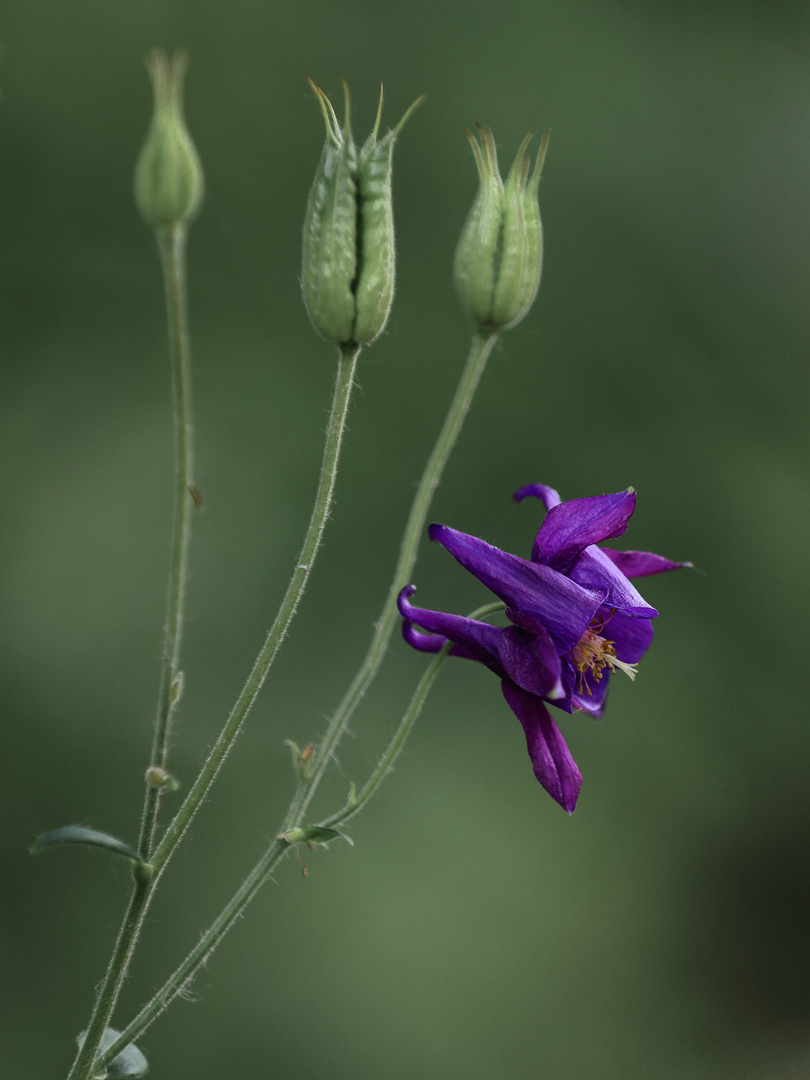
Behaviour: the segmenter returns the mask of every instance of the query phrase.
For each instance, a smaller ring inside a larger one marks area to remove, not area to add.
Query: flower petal
[[[578,642],[607,593],[607,589],[596,592],[584,588],[548,567],[511,555],[479,539],[435,523],[428,528],[431,539],[440,543],[468,570],[505,603],[507,607],[537,620],[545,627],[560,652],[569,653]]]
[[[655,618],[658,614],[656,609],[648,605],[624,574],[601,548],[591,545],[582,554],[570,572],[571,579],[587,589],[607,591],[604,606],[626,611],[645,618]]]
[[[449,641],[454,642],[451,654],[482,662],[502,678],[506,675],[498,654],[498,637],[502,632],[500,628],[485,623],[454,615],[416,607],[410,604],[409,597],[417,591],[415,585],[408,585],[400,593],[398,599],[398,610],[406,621],[403,627],[403,635],[408,643],[423,651],[438,652]],[[426,636],[414,631],[412,623],[432,633]]]
[[[601,548],[603,552],[626,577],[630,578],[651,575],[679,568],[690,568],[694,565],[690,562],[674,562],[662,556],[653,553],[638,551],[630,551],[620,552],[606,548]]]
[[[545,564],[562,573],[568,573],[586,547],[623,534],[634,511],[636,498],[633,489],[629,488],[625,491],[609,495],[589,497],[568,501],[550,509],[535,539],[531,558],[533,562]]]
[[[628,664],[637,664],[643,657],[653,640],[653,624],[650,619],[636,617],[606,608],[600,613],[604,619],[602,635],[613,643],[616,659]],[[601,716],[604,710],[606,696],[612,677],[622,678],[621,672],[612,673],[606,668],[601,671],[601,678],[597,681],[588,673],[582,674],[576,670],[571,703],[573,709],[579,709],[595,717]],[[567,686],[568,682],[563,671],[563,683]],[[554,701],[555,705],[563,706],[562,702]]]
[[[610,684],[611,672],[606,669],[601,674],[601,679],[597,681],[588,673],[583,675],[577,671],[571,701],[572,711],[579,710],[596,718],[601,717],[604,711],[605,701]]]
[[[617,658],[625,663],[635,664],[641,660],[652,642],[654,632],[651,620],[646,618],[636,618],[618,611],[611,616],[606,612],[603,634],[606,638],[613,641]]]
[[[520,687],[530,693],[546,698],[561,698],[565,693],[560,678],[561,664],[558,652],[548,633],[540,626],[540,633],[527,631],[516,626],[511,626],[502,630],[498,642],[499,657],[509,678]]]
[[[420,632],[410,620],[404,618],[402,626],[402,635],[407,644],[420,651],[431,653],[439,653],[449,640],[441,635],[429,634]]]
[[[524,728],[528,751],[536,777],[545,790],[569,813],[574,813],[582,778],[581,774],[562,736],[542,702],[539,698],[522,690],[505,679],[502,686],[504,697]]]
[[[513,499],[518,503],[527,497],[537,497],[542,501],[547,511],[560,504],[562,500],[556,490],[544,484],[531,484],[520,489],[513,494]]]

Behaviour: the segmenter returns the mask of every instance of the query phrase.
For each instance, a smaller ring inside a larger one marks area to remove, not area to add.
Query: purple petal
[[[602,548],[604,553],[627,578],[651,575],[679,568],[690,568],[693,564],[689,562],[674,562],[662,556],[653,553],[638,551],[630,551],[620,552],[606,548]]]
[[[632,489],[611,495],[588,497],[564,502],[549,511],[537,535],[532,552],[532,561],[547,565],[562,573],[568,573],[585,548],[604,540],[622,535],[635,508],[636,494]]]
[[[656,609],[648,605],[624,574],[603,550],[593,545],[585,550],[570,572],[571,580],[590,590],[604,589],[607,594],[603,604],[607,607],[624,610],[636,615],[647,618],[655,618],[658,614]]]
[[[560,504],[562,500],[556,490],[546,485],[540,484],[533,484],[523,487],[514,493],[513,498],[518,503],[527,497],[537,497],[542,501],[547,511]]]
[[[561,734],[540,699],[522,690],[504,679],[502,686],[504,697],[524,728],[528,751],[536,777],[545,790],[570,814],[575,809],[582,778],[580,773]]]
[[[560,678],[561,663],[559,655],[548,633],[540,626],[541,633],[529,632],[514,625],[502,630],[498,643],[499,657],[509,678],[520,687],[530,693],[546,698],[559,698],[565,695]]]
[[[407,644],[420,651],[431,653],[439,653],[449,640],[442,636],[423,633],[417,630],[410,620],[404,618],[402,626],[402,635]]]
[[[611,673],[609,669],[604,669],[601,674],[601,678],[597,681],[588,674],[583,675],[576,670],[575,688],[572,697],[572,711],[580,710],[594,717],[601,717],[604,711],[605,701],[611,678]]]
[[[512,609],[538,621],[548,631],[561,653],[570,652],[578,642],[607,592],[606,588],[596,592],[583,588],[549,567],[525,560],[505,552],[479,539],[435,523],[428,528],[430,537],[441,544],[468,570]]]
[[[641,660],[652,642],[654,630],[652,622],[646,618],[636,618],[617,611],[611,616],[606,615],[605,623],[601,633],[607,639],[613,641],[617,658],[626,663],[635,664]]]
[[[400,593],[398,599],[398,610],[408,624],[414,624],[432,633],[426,638],[410,628],[403,627],[403,635],[408,643],[423,651],[435,652],[440,650],[448,640],[454,643],[452,654],[481,661],[503,679],[505,673],[498,654],[498,637],[502,632],[500,628],[481,622],[450,614],[419,608],[410,604],[409,598],[416,590],[416,586],[408,585]],[[440,641],[438,649],[434,645]]]
[[[635,664],[641,660],[649,647],[653,637],[653,625],[651,619],[634,617],[623,613],[604,609],[604,624],[600,634],[613,643],[616,658],[624,663]],[[600,680],[595,680],[589,673],[584,675],[572,668],[575,674],[574,690],[571,700],[572,707],[583,711],[593,716],[601,716],[604,710],[607,691],[612,677],[625,678],[620,671],[613,673],[607,668],[603,669]]]

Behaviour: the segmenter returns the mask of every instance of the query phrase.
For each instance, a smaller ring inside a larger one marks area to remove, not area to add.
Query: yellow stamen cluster
[[[592,692],[586,681],[586,675],[595,682],[601,681],[603,671],[607,667],[612,671],[621,670],[633,681],[637,675],[637,665],[624,662],[618,659],[615,652],[615,642],[604,637],[601,633],[605,624],[600,620],[593,620],[572,652],[571,657],[575,667],[580,674],[578,689],[580,693],[585,692],[590,696]]]

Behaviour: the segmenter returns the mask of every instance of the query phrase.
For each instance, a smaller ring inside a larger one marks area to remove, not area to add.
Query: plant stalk
[[[411,507],[392,581],[367,654],[358,672],[332,718],[323,739],[316,749],[310,777],[302,794],[298,814],[304,814],[341,738],[357,706],[375,677],[383,660],[397,620],[397,599],[399,592],[408,582],[415,563],[419,542],[422,536],[433,495],[440,481],[445,465],[456,442],[488,359],[497,339],[497,331],[486,335],[475,333],[463,373],[444,423],[423,473]]]
[[[182,223],[156,231],[165,291],[173,396],[175,457],[175,492],[172,552],[157,710],[155,720],[150,766],[166,769],[171,718],[181,695],[180,653],[192,511],[192,507],[199,504],[199,495],[194,485],[193,407],[189,326],[185,262],[186,228]],[[151,855],[161,798],[160,786],[146,785],[138,852],[145,863]]]
[[[486,336],[475,335],[462,376],[443,426],[424,471],[412,505],[393,578],[368,654],[332,719],[311,768],[311,774],[302,778],[278,835],[240,887],[183,962],[99,1060],[99,1064],[108,1063],[151,1024],[184,987],[204,963],[270,875],[276,864],[291,847],[281,836],[301,821],[351,716],[380,667],[397,618],[396,599],[411,573],[433,494],[458,435],[497,337],[496,333]],[[179,840],[221,764],[265,676],[287,624],[276,634],[276,627],[288,607],[286,599],[246,685],[219,740],[184,803],[155,852],[154,866],[161,869]],[[429,666],[417,688],[407,712],[374,773],[357,799],[328,821],[342,821],[356,813],[378,787],[401,750],[446,654],[444,650]],[[296,573],[311,563],[305,543]]]
[[[152,863],[156,870],[162,868],[181,839],[209,789],[234,742],[253,703],[263,684],[291,621],[309,578],[331,508],[342,441],[360,347],[340,352],[332,408],[328,425],[320,480],[307,533],[287,590],[276,617],[245,684],[219,736],[175,817],[169,825],[153,854]]]
[[[99,993],[85,1040],[67,1080],[89,1080],[93,1070],[112,1060],[132,1039],[119,1040],[97,1059],[98,1047],[115,1005],[156,884],[170,856],[182,837],[240,731],[245,718],[263,683],[291,621],[310,575],[332,504],[342,441],[360,348],[341,351],[339,360],[319,482],[310,522],[289,586],[263,647],[219,737],[182,805],[153,853],[147,874],[137,874],[132,897],[103,983]],[[230,904],[214,925],[232,922],[236,914],[229,918]],[[241,889],[256,881],[253,891],[262,883],[256,877],[258,866]],[[274,862],[289,848],[286,842],[280,842]],[[263,870],[271,850],[259,865]]]

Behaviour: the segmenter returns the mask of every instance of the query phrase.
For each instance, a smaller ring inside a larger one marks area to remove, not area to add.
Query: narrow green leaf
[[[129,1044],[125,1049],[112,1060],[107,1067],[106,1074],[107,1080],[118,1080],[123,1077],[137,1078],[145,1075],[148,1070],[148,1062],[142,1052],[133,1044]],[[121,1033],[111,1027],[107,1027],[102,1035],[98,1052],[103,1053],[119,1038]],[[76,1038],[80,1048],[83,1044],[87,1033],[83,1032]]]
[[[284,839],[288,844],[307,843],[326,843],[337,838],[343,838],[353,847],[353,841],[350,836],[336,829],[318,826],[305,826],[294,829],[282,834],[278,839]]]
[[[73,845],[79,844],[100,847],[129,859],[135,863],[143,865],[138,853],[129,845],[118,839],[107,834],[81,826],[68,826],[54,830],[39,837],[29,849],[31,854],[37,854],[42,851],[56,846]]]

